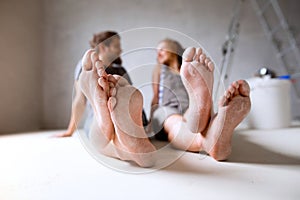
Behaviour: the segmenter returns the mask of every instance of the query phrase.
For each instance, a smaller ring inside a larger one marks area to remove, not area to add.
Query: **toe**
[[[229,90],[226,90],[224,94],[224,95],[228,100],[231,96],[231,92],[230,94]]]
[[[96,51],[94,50],[91,54],[91,60],[93,64],[94,66],[97,60],[98,62],[98,55]]]
[[[233,87],[235,91],[234,92],[234,96],[239,95],[239,85],[237,81],[235,81],[230,85]]]
[[[201,48],[197,48],[196,51],[196,53],[194,57],[194,61],[200,62],[200,56],[202,53],[202,49]]]
[[[95,64],[97,70],[101,69],[105,70],[103,62],[101,60],[97,60],[96,59]]]
[[[118,82],[117,82],[119,86],[124,87],[122,86],[131,85],[129,83],[124,77],[120,76],[119,77]]]
[[[205,62],[205,65],[208,66],[208,63],[211,61],[209,57],[207,57],[204,62]]]
[[[214,71],[214,64],[211,60],[210,63],[209,61],[207,65],[208,67],[211,72]]]
[[[226,106],[227,102],[227,98],[226,95],[224,95],[220,98],[219,103],[220,108],[221,107]]]
[[[86,51],[82,59],[82,66],[83,70],[88,71],[92,70],[92,65],[91,54],[95,51],[91,49],[87,51]]]
[[[232,84],[232,86],[236,88],[237,90],[239,88],[239,84],[238,81],[234,81]]]
[[[107,79],[106,78],[102,76],[102,78],[101,76],[98,80],[98,85],[99,83],[100,87],[102,87],[103,91],[105,91],[106,95],[109,95],[110,91],[109,85]]]
[[[231,99],[238,95],[238,91],[237,93],[238,89],[237,91],[234,87],[230,87],[229,91],[230,95],[230,99]]]
[[[236,88],[232,85],[231,84],[228,88],[228,92],[230,93],[231,97],[233,96],[236,90]]]
[[[248,83],[244,80],[240,80],[238,81],[237,81],[239,85],[239,93],[243,96],[244,96],[248,97],[250,93],[250,88]]]
[[[116,88],[114,87],[110,87],[109,94],[110,97],[115,97],[115,96],[117,92]]]
[[[196,51],[194,47],[189,47],[184,51],[183,56],[183,60],[186,62],[191,62],[193,59],[195,54],[195,50]]]
[[[107,78],[107,73],[105,71],[104,66],[102,62],[103,61],[97,60],[95,63],[95,68],[96,66],[97,73],[99,77],[103,77]]]
[[[107,80],[115,86],[116,85],[118,81],[114,75],[110,74],[108,74],[107,78],[109,79]]]
[[[111,113],[112,113],[117,103],[117,101],[115,97],[110,97],[108,101],[108,108],[110,112]]]
[[[200,55],[200,63],[205,64],[206,55],[204,53]]]

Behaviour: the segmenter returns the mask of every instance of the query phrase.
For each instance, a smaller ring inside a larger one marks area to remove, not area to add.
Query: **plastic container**
[[[278,79],[274,79],[266,77],[264,78],[255,78],[248,80],[251,90],[250,96],[252,104],[252,106],[246,122],[250,128],[259,129],[276,129],[289,127],[291,122],[291,109],[290,96],[291,84],[289,80]]]

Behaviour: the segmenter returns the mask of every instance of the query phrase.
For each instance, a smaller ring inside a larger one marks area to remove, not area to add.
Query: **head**
[[[122,62],[120,58],[120,56],[122,52],[121,46],[120,37],[117,32],[111,31],[104,31],[106,32],[101,32],[97,34],[94,34],[92,39],[90,42],[90,47],[96,49],[100,54],[102,59],[109,63],[108,65],[113,64],[111,63],[117,64],[121,64]]]
[[[179,69],[182,63],[182,55],[184,50],[180,44],[180,43],[174,40],[168,38],[163,40],[158,44],[157,51],[157,59],[158,63],[163,64],[170,66],[171,63],[177,63]]]

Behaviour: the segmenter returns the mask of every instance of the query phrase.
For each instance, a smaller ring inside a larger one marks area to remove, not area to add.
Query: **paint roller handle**
[[[292,75],[287,74],[287,75],[278,76],[277,78],[286,80],[290,80],[295,81],[295,80],[300,78],[300,73],[296,73],[294,74],[290,74]]]

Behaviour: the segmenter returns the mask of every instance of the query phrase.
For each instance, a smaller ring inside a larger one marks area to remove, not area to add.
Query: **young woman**
[[[163,40],[158,44],[157,51],[157,60],[158,64],[154,68],[152,77],[153,91],[153,97],[151,107],[151,124],[152,130],[156,138],[163,140],[167,140],[167,136],[164,132],[163,126],[164,120],[173,114],[183,114],[187,109],[189,100],[188,95],[181,79],[180,72],[180,68],[182,64],[182,55],[184,50],[179,42],[168,38]]]

